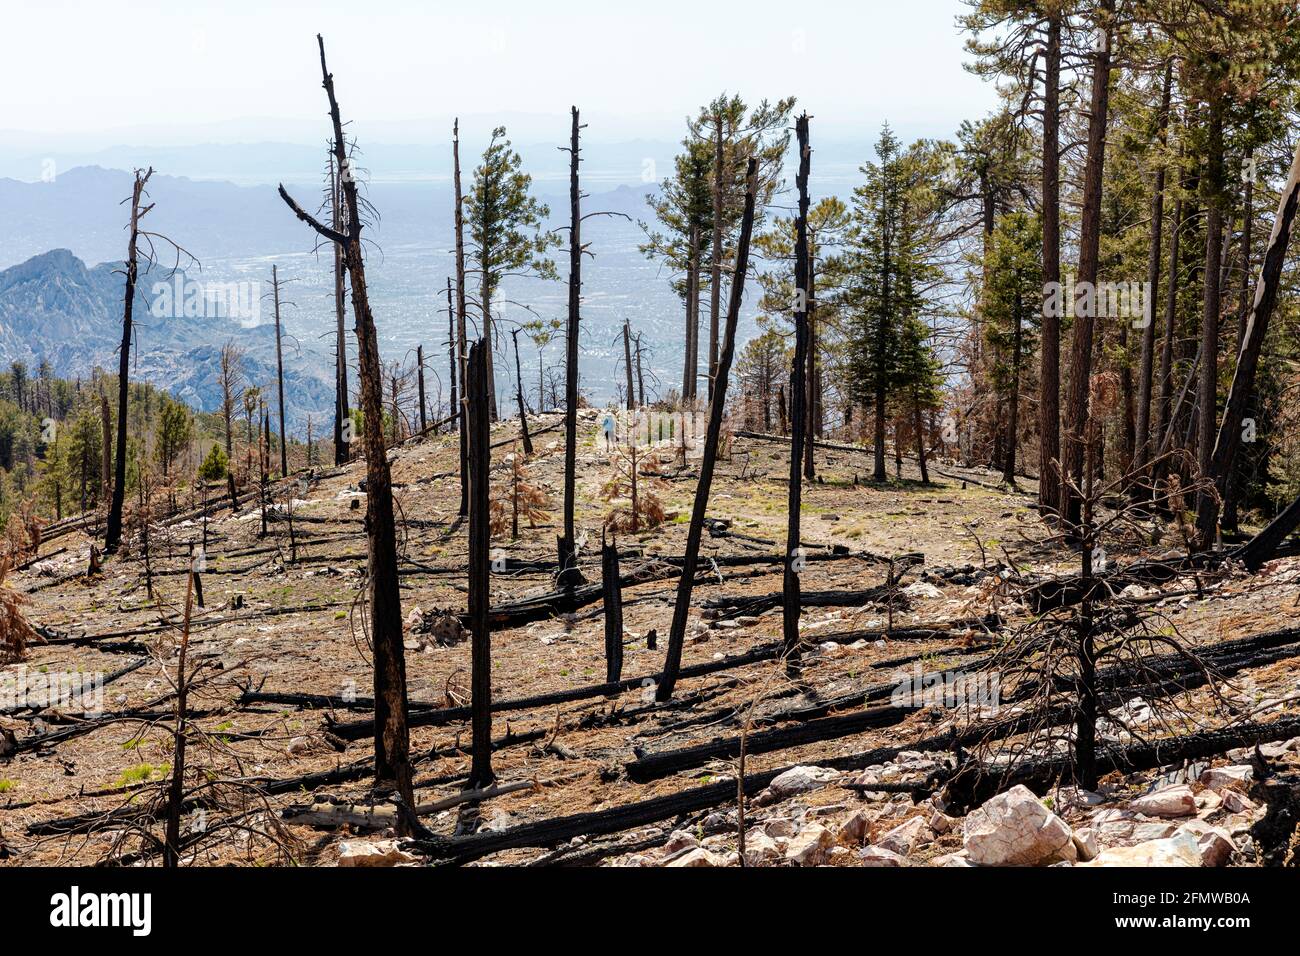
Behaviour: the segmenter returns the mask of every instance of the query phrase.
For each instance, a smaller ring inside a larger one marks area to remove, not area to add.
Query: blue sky
[[[954,24],[961,0],[802,0],[798,3],[757,0],[744,6],[696,0],[563,0],[452,5],[426,0],[226,0],[220,3],[131,0],[131,15],[101,0],[47,0],[6,10],[6,34],[12,39],[0,64],[8,96],[0,124],[8,141],[31,147],[100,149],[125,143],[153,145],[268,140],[316,143],[325,133],[314,33],[323,32],[345,113],[371,141],[412,142],[444,138],[447,116],[500,116],[525,138],[532,125],[550,130],[572,102],[582,106],[592,139],[677,138],[685,116],[719,90],[738,90],[750,101],[796,93],[825,136],[855,139],[885,119],[911,135],[949,135],[961,119],[979,116],[994,104],[992,88],[962,71],[962,40]]]

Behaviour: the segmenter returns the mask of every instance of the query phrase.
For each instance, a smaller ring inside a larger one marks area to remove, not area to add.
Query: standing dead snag
[[[700,473],[676,599],[666,661],[657,694],[658,701],[665,702],[671,699],[680,668],[690,603],[722,425],[729,376],[734,354],[736,330],[744,293],[744,282],[748,270],[750,243],[754,221],[758,163],[752,157],[748,163],[745,203],[730,295],[723,346],[719,361]]]
[[[424,435],[428,427],[426,407],[423,348],[421,344],[417,348],[417,383],[419,410],[420,434]]]
[[[1212,545],[1222,499],[1226,497],[1237,453],[1241,445],[1243,423],[1248,404],[1254,396],[1256,376],[1272,314],[1276,305],[1287,251],[1300,200],[1300,147],[1298,147],[1289,173],[1257,283],[1254,303],[1248,318],[1235,372],[1210,462],[1209,477],[1214,480],[1215,490],[1202,493],[1198,503],[1198,532],[1205,547]]]
[[[139,268],[138,257],[141,219],[154,207],[141,205],[147,183],[154,171],[150,168],[143,172],[137,169],[135,173],[130,216],[128,254],[125,266],[125,289],[124,312],[119,359],[117,432],[116,439],[115,472],[105,540],[105,554],[115,553],[121,541],[126,476],[127,434],[130,350],[133,328],[133,312]]]
[[[576,456],[576,429],[578,394],[578,366],[582,251],[581,238],[581,196],[579,178],[580,150],[580,125],[579,112],[576,106],[572,108],[571,142],[568,151],[570,155],[570,267],[566,343],[564,517],[563,535],[558,541],[559,585],[570,588],[586,583],[577,565],[574,511]]]
[[[799,169],[797,177],[799,200],[796,228],[795,296],[793,313],[796,342],[791,375],[791,414],[792,432],[787,511],[787,539],[783,585],[783,640],[789,664],[793,664],[798,656],[800,608],[799,563],[801,531],[801,468],[803,464],[805,439],[812,445],[812,437],[805,435],[811,420],[805,408],[808,395],[805,379],[808,368],[809,253],[808,228],[810,158],[809,121],[806,113],[797,120],[796,129],[799,152]]]
[[[334,441],[336,467],[347,463],[350,457],[348,434],[344,431],[351,426],[344,424],[350,420],[345,324],[345,270],[341,245],[334,243],[334,291],[336,324],[335,335],[336,361]],[[342,205],[340,201],[340,191],[334,153],[330,153],[330,200],[333,229],[342,233]]]
[[[165,867],[176,868],[180,861],[180,827],[184,796],[184,778],[186,767],[186,750],[188,727],[188,704],[189,678],[186,672],[195,585],[197,579],[192,557],[188,577],[181,637],[178,651],[173,763],[168,795],[163,858]]]
[[[471,690],[472,764],[466,788],[473,789],[489,786],[495,779],[491,766],[491,668],[489,548],[491,534],[489,507],[490,431],[490,406],[488,398],[487,351],[490,345],[484,338],[471,347],[468,360],[466,388],[467,414],[465,430],[468,438],[470,498],[468,571],[469,575],[469,623],[472,636]]]
[[[623,660],[623,611],[619,560],[616,542],[608,543],[602,537],[602,581],[604,593],[605,627],[606,683],[614,683],[621,679]]]
[[[527,415],[527,409],[524,401],[521,366],[518,342],[519,327],[512,330],[516,369],[517,401],[520,422],[523,451],[525,456],[531,458],[534,453],[531,437],[528,430]]]
[[[454,122],[453,133],[455,253],[456,275],[456,354],[463,391],[467,390],[467,368],[468,348],[466,324],[467,308],[466,276],[464,242],[464,209],[459,148],[459,128],[458,119]],[[459,425],[460,441],[461,497],[459,512],[460,517],[468,516],[468,454],[465,417],[462,413]]]
[[[272,275],[277,367],[278,407],[280,441],[281,477],[288,477],[286,417],[285,415],[284,376],[282,354],[282,339],[280,285],[277,266],[273,264]]]
[[[630,323],[626,318],[623,329],[623,338],[626,378],[626,407],[628,411],[633,411],[636,407],[636,394],[634,390],[633,373],[633,365],[631,344]]]
[[[413,806],[407,718],[407,695],[392,486],[383,426],[382,370],[373,315],[369,306],[361,235],[362,223],[357,186],[345,151],[341,117],[332,76],[327,70],[323,39],[318,33],[323,83],[329,102],[334,135],[334,146],[346,210],[346,225],[343,233],[320,223],[293,200],[281,184],[279,194],[296,216],[325,238],[340,247],[350,280],[358,350],[366,462],[367,517],[365,523],[368,537],[370,614],[372,633],[375,707],[374,732],[377,790],[396,790],[408,806]]]

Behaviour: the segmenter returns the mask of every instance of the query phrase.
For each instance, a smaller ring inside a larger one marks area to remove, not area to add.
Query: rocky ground
[[[872,604],[808,608],[802,628],[811,649],[796,679],[774,658],[740,658],[781,639],[780,609],[731,614],[708,605],[780,591],[781,563],[740,564],[719,559],[778,555],[785,535],[787,446],[737,437],[716,478],[709,515],[724,522],[704,537],[705,573],[696,587],[683,664],[716,666],[680,682],[673,703],[656,706],[652,679],[662,667],[676,581],[663,576],[623,588],[627,691],[502,710],[495,715],[493,765],[502,790],[471,807],[457,802],[469,766],[467,719],[417,721],[411,732],[420,820],[435,837],[502,832],[553,818],[623,808],[736,779],[738,759],[706,756],[685,769],[641,779],[628,767],[643,758],[889,704],[889,690],[918,672],[957,668],[998,648],[1031,616],[1020,599],[1019,581],[1073,568],[1078,559],[1048,542],[1031,508],[1033,487],[1002,488],[993,475],[938,462],[926,487],[909,461],[887,486],[865,485],[869,456],[847,448],[818,451],[819,482],[804,487],[805,591],[862,590],[886,584],[890,558],[919,551],[923,561],[895,564],[900,587]],[[366,807],[370,739],[346,727],[367,717],[371,680],[360,590],[365,563],[363,466],[351,466],[276,485],[277,510],[264,537],[259,510],[218,508],[207,523],[205,606],[195,612],[190,656],[201,667],[190,703],[196,729],[187,762],[189,863],[390,865],[428,862],[429,844],[398,843],[386,832],[391,806]],[[745,757],[744,773],[779,772],[746,807],[744,850],[735,800],[612,833],[475,855],[476,863],[706,866],[751,865],[936,866],[1037,865],[1250,865],[1260,858],[1251,831],[1264,815],[1252,750],[1105,778],[1096,794],[1058,787],[1039,797],[1017,786],[961,814],[921,784],[959,755],[913,745],[971,721],[971,711],[938,702],[889,721]],[[205,533],[201,519],[190,517],[155,530],[149,545],[155,597],[148,596],[140,544],[87,580],[90,538],[55,528],[38,561],[8,578],[47,640],[2,669],[0,714],[0,865],[91,864],[105,859],[156,862],[161,827],[150,812],[163,804],[173,756],[173,688],[188,549]],[[414,714],[469,701],[470,647],[442,612],[465,608],[466,528],[457,519],[456,440],[442,435],[394,449],[393,472],[401,518],[408,682]],[[1129,597],[1181,640],[1199,649],[1293,625],[1300,559],[1285,559],[1256,576],[1230,574],[1130,590]],[[605,679],[603,616],[598,601],[577,611],[493,633],[493,700],[513,701],[601,684]],[[1300,657],[1280,657],[1195,690],[1174,724],[1138,696],[1102,726],[1103,740],[1118,741],[1295,717],[1300,711]],[[494,606],[553,591],[552,573],[527,563],[553,560],[563,461],[556,416],[534,421],[537,448],[528,479],[550,495],[549,517],[493,544],[510,563],[493,578]],[[668,452],[659,493],[669,517],[662,529],[619,538],[625,575],[683,551],[697,462],[679,469]],[[611,507],[599,494],[612,469],[595,413],[587,413],[579,457],[578,517],[587,579],[598,581],[601,524]],[[1174,530],[1151,525],[1138,540],[1111,545],[1115,561],[1179,548]],[[1260,748],[1273,772],[1295,772],[1300,739]],[[498,481],[506,482],[517,422],[494,428]],[[44,689],[52,681],[88,686],[104,675],[101,706]],[[889,758],[845,770],[856,755],[887,751]],[[992,613],[1006,621],[998,632],[972,625]]]

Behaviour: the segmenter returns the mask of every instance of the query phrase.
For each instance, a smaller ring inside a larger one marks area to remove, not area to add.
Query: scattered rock
[[[882,846],[872,846],[860,850],[857,855],[863,866],[874,867],[901,867],[907,865],[904,857]]]
[[[678,830],[672,833],[664,848],[666,855],[673,855],[685,850],[697,848],[699,844],[696,838],[686,831]]]
[[[1077,853],[1078,859],[1082,861],[1091,861],[1101,852],[1096,831],[1090,828],[1082,828],[1074,831],[1072,837]]]
[[[1203,866],[1212,868],[1226,865],[1236,850],[1236,846],[1229,833],[1221,828],[1212,826],[1200,820],[1192,820],[1179,827],[1179,833],[1190,833],[1196,840],[1200,851]]]
[[[1149,816],[1165,818],[1175,818],[1194,815],[1197,810],[1195,797],[1189,786],[1184,784],[1165,788],[1132,800],[1129,805],[1136,812]]]
[[[1018,785],[1008,791],[995,797],[969,814],[964,820],[964,845],[969,861],[976,866],[1034,865],[1076,858],[1070,827],[1041,803],[1028,788]]]
[[[1220,793],[1224,790],[1243,787],[1251,782],[1254,776],[1253,768],[1249,766],[1229,766],[1209,769],[1200,775],[1200,783],[1211,790]]]
[[[752,867],[775,864],[784,858],[783,848],[780,843],[761,831],[754,831],[746,834],[744,858],[746,865]]]
[[[1094,860],[1079,865],[1085,867],[1200,867],[1202,863],[1202,852],[1195,836],[1185,831],[1167,839],[1146,842],[1130,847],[1105,848]]]
[[[828,829],[818,824],[811,824],[799,832],[789,843],[786,849],[786,859],[800,866],[816,866],[824,862],[830,849],[834,844],[834,836]]]
[[[878,811],[859,810],[840,825],[835,835],[838,842],[848,844],[862,844],[867,838],[871,825],[878,815]]]
[[[368,868],[387,867],[416,864],[422,861],[419,857],[399,849],[397,840],[375,842],[345,841],[339,844],[338,867],[364,867]]]
[[[665,864],[666,867],[675,868],[707,868],[724,867],[728,865],[727,859],[702,848],[696,848]]]
[[[840,774],[836,771],[823,768],[807,766],[797,766],[781,774],[773,780],[769,786],[756,800],[756,804],[763,805],[781,801],[795,795],[819,789],[839,780]]]
[[[875,846],[905,856],[911,853],[918,847],[933,840],[934,835],[924,819],[918,816],[910,819],[886,833],[880,840],[876,841]]]

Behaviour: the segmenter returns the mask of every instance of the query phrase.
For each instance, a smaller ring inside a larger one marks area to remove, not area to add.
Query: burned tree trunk
[[[283,362],[282,357],[282,338],[280,288],[278,277],[278,267],[273,264],[272,275],[277,367],[278,409],[280,442],[281,476],[288,477],[286,418],[285,411]]]
[[[643,408],[646,406],[646,397],[644,379],[641,357],[642,353],[641,342],[641,334],[639,333],[635,337],[636,345],[635,354],[637,382],[638,386],[638,405]]]
[[[628,411],[633,411],[636,406],[636,395],[634,389],[630,325],[626,318],[623,329],[623,341],[625,357],[626,383],[626,407]]]
[[[123,329],[119,358],[118,403],[115,468],[110,510],[108,515],[105,541],[105,554],[113,554],[118,548],[121,540],[126,476],[126,469],[130,350],[133,327],[133,311],[138,275],[138,245],[141,218],[153,207],[141,205],[146,185],[153,172],[151,168],[144,172],[136,170],[131,202],[130,233],[126,271]]]
[[[602,542],[602,582],[604,594],[605,622],[605,652],[607,668],[606,683],[614,683],[620,680],[623,663],[623,616],[621,582],[617,544]]]
[[[809,250],[808,238],[809,184],[811,153],[809,138],[809,121],[806,113],[797,119],[796,132],[799,154],[799,166],[796,181],[798,192],[798,215],[796,221],[795,295],[793,317],[795,332],[795,347],[790,384],[792,409],[791,420],[792,430],[787,509],[787,535],[783,587],[783,641],[788,664],[793,664],[799,656],[799,623],[801,615],[801,598],[799,576],[802,570],[801,533],[801,468],[805,444],[813,441],[806,433],[810,419],[805,408],[808,396],[805,378],[808,367],[807,353],[809,349],[808,306]]]
[[[710,322],[707,397],[712,402],[715,390],[715,379],[717,374],[721,304],[723,221],[723,180],[725,160],[724,146],[723,115],[719,109],[713,117],[715,130],[712,194],[712,225],[710,291]],[[692,398],[697,393],[693,385]]]
[[[345,320],[345,270],[342,247],[335,242],[333,249],[334,253],[334,290],[336,329],[336,389],[334,441],[336,466],[343,466],[350,458],[351,415],[348,380]],[[342,207],[340,200],[339,173],[335,165],[335,157],[332,153],[330,159],[331,181],[331,223],[336,232],[343,232]]]
[[[420,432],[422,436],[426,432],[428,425],[427,419],[426,404],[425,378],[424,373],[425,369],[422,345],[417,345],[417,386],[419,409]]]
[[[517,401],[521,431],[524,456],[531,457],[534,452],[532,441],[529,433],[527,419],[527,408],[524,400],[521,365],[518,341],[518,335],[520,330],[517,328],[512,330],[516,369]]]
[[[468,360],[466,388],[467,410],[466,431],[469,444],[470,510],[469,519],[469,625],[472,636],[472,706],[471,719],[473,755],[467,790],[489,786],[495,779],[491,766],[491,663],[489,554],[490,536],[489,496],[490,442],[490,404],[488,400],[487,354],[490,344],[484,339],[472,345]]]
[[[1298,148],[1282,196],[1257,283],[1254,304],[1247,322],[1236,369],[1210,462],[1210,472],[1219,496],[1226,494],[1242,437],[1243,419],[1255,389],[1255,380],[1270,322],[1276,304],[1288,247],[1300,200],[1300,148]],[[1218,499],[1207,494],[1201,498],[1198,526],[1204,535],[1217,519]]]
[[[806,364],[806,420],[803,454],[803,476],[810,482],[816,480],[815,459],[815,440],[820,429],[817,363],[817,342],[814,262],[812,248],[812,238],[808,230],[807,213],[805,208],[803,212],[804,244],[804,285],[799,288],[805,288]]]
[[[464,208],[459,151],[459,127],[456,119],[453,129],[453,146],[455,209],[454,213],[455,231],[456,293],[456,332],[457,352],[462,392],[467,388],[467,361],[468,355],[465,257],[464,246]],[[459,421],[461,478],[461,499],[459,513],[462,518],[468,515],[468,452],[465,417],[463,410]]]
[[[734,355],[736,330],[743,297],[745,276],[748,270],[750,243],[755,212],[757,160],[749,159],[746,196],[726,323],[725,336],[719,362],[714,400],[710,405],[709,422],[683,562],[683,569],[676,596],[668,649],[662,678],[656,696],[661,703],[671,699],[680,668],[691,598],[721,430],[729,375]]]
[[[580,152],[580,113],[575,105],[572,109],[570,152],[570,267],[566,340],[564,505],[563,534],[558,543],[559,581],[560,587],[573,588],[585,582],[577,566],[575,524],[574,513],[577,430],[578,370],[582,251],[581,238],[581,197],[579,176]]]
[[[368,538],[370,612],[375,698],[374,730],[376,790],[396,790],[408,806],[412,806],[406,679],[394,509],[390,471],[383,428],[382,370],[375,325],[368,298],[361,233],[363,227],[357,186],[345,150],[341,117],[332,77],[327,68],[322,36],[318,35],[323,83],[329,102],[335,153],[347,214],[343,233],[324,225],[305,212],[281,185],[278,192],[296,216],[322,236],[341,247],[351,283],[352,304],[356,322],[366,460],[367,515],[365,524]]]
[[[1225,224],[1223,191],[1224,185],[1224,122],[1222,105],[1211,104],[1208,137],[1207,175],[1201,181],[1207,200],[1205,269],[1201,337],[1202,361],[1198,386],[1197,452],[1198,470],[1202,479],[1214,478],[1214,447],[1218,409],[1217,400],[1222,290],[1221,272],[1223,261]],[[1198,495],[1196,547],[1205,550],[1214,546],[1217,536],[1221,490],[1216,480],[1213,488],[1203,488]],[[1225,487],[1229,476],[1224,474]]]

